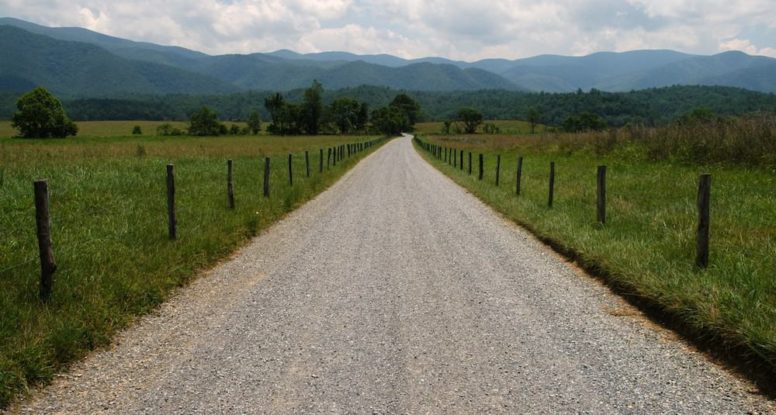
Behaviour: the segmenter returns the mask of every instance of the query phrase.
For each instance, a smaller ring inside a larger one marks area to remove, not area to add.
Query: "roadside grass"
[[[435,144],[464,150],[465,170],[455,168],[418,147],[418,151],[437,168],[507,217],[520,224],[587,269],[601,276],[623,293],[677,320],[683,329],[717,350],[732,350],[754,366],[759,366],[772,376],[776,371],[776,205],[776,172],[768,169],[720,164],[703,165],[651,160],[643,148],[625,143],[614,146],[604,155],[597,155],[592,147],[578,146],[572,150],[562,142],[570,137],[544,138],[542,143],[531,137],[507,137],[457,136],[422,139]],[[701,270],[695,266],[695,229],[697,225],[696,199],[700,173],[712,174],[711,256],[709,269]],[[602,226],[596,223],[596,169],[597,165],[607,165],[607,223]],[[550,161],[556,162],[556,186],[553,208],[548,208],[548,182]],[[521,195],[515,194],[517,156],[524,156]],[[485,159],[485,179],[477,180],[478,156],[482,151]],[[495,166],[498,153],[501,157],[500,185],[495,187]],[[468,151],[473,153],[473,174],[468,176]]]
[[[376,146],[332,166],[319,175],[319,150],[338,144],[364,142],[377,137],[316,136],[310,137],[127,138],[120,140],[97,138],[70,138],[63,140],[0,139],[0,207],[0,334],[0,409],[33,386],[50,381],[55,373],[93,349],[108,344],[113,334],[165,300],[174,288],[184,285],[201,270],[211,266],[292,210],[328,187]],[[39,178],[48,178],[54,252],[57,264],[51,301],[44,306],[37,299],[39,272],[32,181]],[[175,164],[178,229],[178,241],[170,242],[167,237],[165,165]],[[236,209],[228,210],[226,194],[226,159],[233,159]],[[271,157],[271,198],[262,196],[264,156]],[[294,185],[288,186],[287,153],[294,152]],[[304,150],[310,150],[311,178],[305,177]]]

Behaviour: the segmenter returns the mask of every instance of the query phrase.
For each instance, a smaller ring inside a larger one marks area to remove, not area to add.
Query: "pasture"
[[[771,373],[776,372],[776,273],[776,222],[773,215],[776,210],[776,173],[767,166],[750,166],[733,163],[694,163],[671,157],[659,160],[652,160],[648,146],[601,134],[549,135],[537,137],[471,135],[423,137],[425,142],[464,152],[464,169],[438,158],[418,147],[419,151],[440,170],[510,219],[531,230],[534,234],[629,296],[673,318],[684,331],[721,349],[730,350],[769,366]],[[695,234],[698,218],[696,203],[700,173],[710,173],[712,177],[711,210],[711,250],[709,268],[700,270],[695,264]],[[607,219],[603,226],[596,218],[596,169],[598,165],[607,165]],[[556,171],[553,206],[548,207],[550,161],[555,161]],[[520,195],[516,194],[517,160],[522,155],[523,161]],[[478,181],[478,155],[484,156],[484,178]],[[495,185],[496,161],[501,156],[499,186]],[[469,175],[469,152],[475,165]]]
[[[138,316],[152,310],[176,288],[232,252],[244,242],[332,184],[372,148],[337,161],[336,166],[327,161],[328,149],[339,144],[367,142],[377,137],[347,136],[286,137],[262,136],[214,137],[131,137],[131,127],[138,124],[153,131],[155,123],[123,122],[119,123],[79,123],[85,136],[56,140],[0,139],[0,257],[0,375],[0,407],[33,385],[48,382],[54,374],[90,350],[110,343],[111,336]],[[38,301],[39,266],[32,181],[42,178],[48,179],[54,255],[58,265],[51,300],[45,304]],[[167,232],[165,169],[168,162],[175,165],[178,230],[178,240],[168,241]],[[236,209],[228,209],[226,187],[226,159],[233,160]],[[264,157],[271,159],[270,198],[262,195]],[[288,180],[288,154],[293,154],[293,186]],[[304,151],[309,151],[311,177],[306,176]],[[323,173],[319,173],[319,150],[324,149]]]

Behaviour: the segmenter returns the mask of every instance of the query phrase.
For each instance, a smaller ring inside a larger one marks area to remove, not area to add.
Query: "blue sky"
[[[516,58],[545,54],[583,55],[598,51],[621,51],[639,49],[672,49],[691,53],[710,54],[731,50],[776,57],[776,5],[773,0],[561,0],[549,1],[527,0],[434,0],[424,1],[402,0],[164,0],[0,0],[0,16],[15,17],[50,26],[79,26],[119,37],[181,46],[213,54],[263,52],[284,49],[306,52],[341,50],[357,53],[388,53],[407,58],[438,56],[467,60],[497,57]]]

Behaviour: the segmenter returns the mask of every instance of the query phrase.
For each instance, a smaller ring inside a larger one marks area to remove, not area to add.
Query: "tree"
[[[369,121],[369,106],[366,102],[362,102],[359,107],[357,119],[355,127],[357,131],[365,131],[366,128]]]
[[[29,138],[62,138],[77,134],[77,126],[68,118],[60,101],[44,88],[39,87],[17,99],[17,110],[12,119],[12,126],[17,129],[22,137]]]
[[[349,98],[339,98],[332,102],[329,110],[331,119],[342,134],[348,134],[353,130],[358,128],[360,123],[361,109],[358,102]]]
[[[272,123],[268,128],[269,133],[282,134],[285,129],[283,123],[284,119],[283,114],[286,105],[284,97],[279,92],[265,98],[265,107],[270,114]]]
[[[402,127],[402,131],[414,131],[414,126],[419,119],[420,115],[420,105],[406,94],[403,93],[396,95],[389,107],[397,108],[405,119]]]
[[[316,80],[314,80],[312,86],[304,91],[304,99],[302,105],[301,116],[302,114],[301,126],[304,132],[311,135],[317,135],[320,129],[320,125],[323,111],[322,97],[323,91],[322,85]]]
[[[257,135],[261,130],[261,119],[260,115],[258,111],[252,111],[249,116],[247,122],[247,127],[251,134]]]
[[[388,105],[388,107],[381,108],[372,112],[371,118],[373,127],[385,135],[397,135],[404,131],[407,122],[406,117],[402,110],[397,107]]]
[[[226,132],[226,127],[218,121],[218,115],[207,107],[205,106],[191,116],[190,120],[189,133],[191,135],[204,136],[216,136]]]
[[[457,117],[458,121],[462,122],[464,126],[464,132],[468,134],[472,134],[476,133],[477,128],[483,121],[483,115],[478,111],[472,108],[463,108],[458,111]]]
[[[135,125],[133,128],[132,133],[134,135],[142,135],[142,130],[140,126],[139,125]]]
[[[531,107],[528,111],[527,115],[527,119],[530,124],[531,131],[531,135],[535,133],[535,128],[537,124],[541,122],[541,115],[539,111],[534,107]]]

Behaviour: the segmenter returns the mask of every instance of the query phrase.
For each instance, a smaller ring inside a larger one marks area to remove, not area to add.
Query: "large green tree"
[[[465,107],[459,110],[457,115],[457,119],[463,124],[464,128],[464,132],[468,134],[473,134],[476,132],[477,128],[483,121],[483,114],[476,110],[472,108]]]
[[[68,118],[60,101],[44,88],[38,87],[18,99],[16,104],[17,110],[12,119],[12,126],[19,130],[20,136],[27,138],[49,138],[53,137],[62,138],[77,134],[77,126]]]
[[[258,111],[252,111],[249,115],[247,122],[248,129],[250,133],[256,135],[261,131],[261,119],[260,115]]]
[[[278,93],[275,93],[265,99],[265,107],[270,114],[270,117],[272,121],[271,125],[267,128],[269,132],[276,134],[280,134],[284,133],[285,127],[284,123],[285,119],[284,115],[286,103],[282,94]]]
[[[414,131],[414,125],[419,121],[421,108],[417,102],[408,95],[404,93],[397,94],[390,104],[390,106],[399,110],[406,119],[402,128],[403,131]]]
[[[331,103],[329,110],[330,118],[342,134],[347,134],[358,128],[360,123],[361,108],[358,102],[349,98],[338,98]]]

